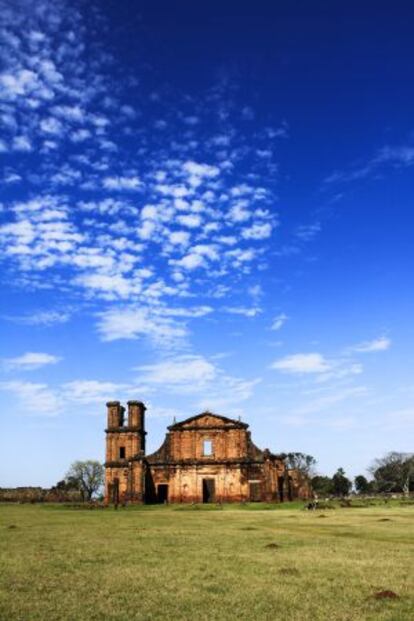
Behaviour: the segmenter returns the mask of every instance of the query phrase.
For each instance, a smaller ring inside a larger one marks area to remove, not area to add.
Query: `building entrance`
[[[260,502],[261,500],[261,488],[260,481],[250,481],[249,484],[249,498],[250,502]]]
[[[203,503],[214,503],[215,501],[215,480],[213,479],[203,479],[202,485],[203,499]]]
[[[157,487],[157,497],[158,503],[163,504],[164,504],[168,502],[168,484],[159,484]]]

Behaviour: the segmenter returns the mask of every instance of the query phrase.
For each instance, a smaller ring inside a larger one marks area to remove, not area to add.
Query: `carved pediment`
[[[247,429],[248,425],[238,420],[236,420],[212,413],[207,411],[174,424],[168,427],[169,431],[174,431],[195,429],[231,429],[238,428]]]

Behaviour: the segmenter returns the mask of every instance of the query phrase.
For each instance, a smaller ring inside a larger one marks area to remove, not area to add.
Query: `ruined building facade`
[[[282,502],[300,497],[305,498],[309,496],[309,483],[295,470],[288,470],[282,455],[274,455],[268,449],[262,450],[253,445],[247,423],[206,412],[169,426],[164,442],[156,452],[146,456],[145,445],[145,405],[139,401],[128,401],[128,411],[117,401],[107,403],[105,498],[107,502],[165,503],[239,502],[251,501]]]

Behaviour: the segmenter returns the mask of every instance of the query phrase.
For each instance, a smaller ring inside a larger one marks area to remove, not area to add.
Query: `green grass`
[[[130,507],[126,509],[82,510],[59,506],[21,505],[0,505],[0,621],[154,620],[257,621],[414,620],[414,506],[399,505],[347,508],[311,512],[301,511],[299,503],[277,507],[262,505],[211,507]],[[398,599],[377,600],[372,596],[380,590],[391,590],[398,594]]]

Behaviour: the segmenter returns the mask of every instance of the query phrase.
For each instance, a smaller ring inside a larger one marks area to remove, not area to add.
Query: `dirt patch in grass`
[[[265,548],[270,549],[279,549],[281,546],[279,544],[275,543],[270,543],[266,545]]]
[[[298,576],[300,573],[298,569],[294,567],[283,567],[279,569],[279,574],[290,576]]]
[[[374,598],[379,600],[384,599],[396,599],[400,597],[398,594],[391,590],[383,590],[376,592],[373,596]]]
[[[239,530],[248,531],[252,531],[259,530],[256,527],[248,526],[244,527],[243,527]]]
[[[381,522],[389,522],[393,521],[389,518],[382,518],[377,521]]]
[[[12,524],[8,526],[7,525],[7,529],[16,529],[17,527],[16,525]]]

